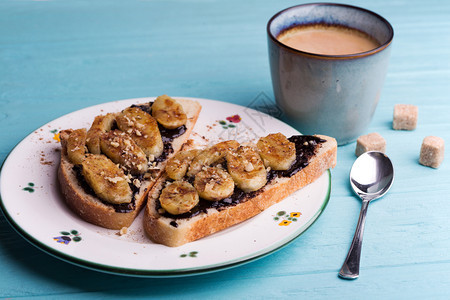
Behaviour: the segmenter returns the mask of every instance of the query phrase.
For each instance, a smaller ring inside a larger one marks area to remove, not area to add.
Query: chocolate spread
[[[267,173],[267,184],[278,177],[291,177],[308,165],[310,159],[316,152],[318,148],[317,146],[326,141],[315,136],[297,135],[287,139],[295,144],[296,152],[296,158],[290,169],[281,171],[271,170]],[[258,195],[261,191],[261,189],[250,193],[246,193],[236,187],[232,195],[219,201],[208,201],[200,198],[199,204],[189,212],[178,215],[173,215],[166,212],[162,215],[165,217],[174,219],[176,220],[170,222],[170,225],[177,227],[176,219],[185,219],[193,217],[203,212],[206,213],[209,208],[214,208],[220,211],[230,206],[234,206]],[[156,200],[156,208],[158,211],[161,207],[159,200]],[[193,181],[193,178],[188,178],[187,181]]]
[[[176,138],[182,135],[186,132],[186,126],[184,125],[174,129],[167,129],[162,126],[158,124],[162,139],[164,147],[163,153],[159,156],[160,157],[155,158],[155,162],[161,162],[166,160],[169,154],[173,153],[172,141]]]
[[[295,135],[287,139],[295,144],[296,152],[296,159],[292,165],[288,170],[282,171],[278,171],[272,170],[268,172],[268,182],[276,177],[290,177],[294,175],[299,171],[307,166],[311,157],[315,154],[317,148],[316,146],[326,141],[315,136],[299,135]]]

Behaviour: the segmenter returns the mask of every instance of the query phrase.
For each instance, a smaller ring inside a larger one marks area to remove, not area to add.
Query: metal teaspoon
[[[380,198],[390,189],[394,179],[394,171],[393,166],[389,158],[383,153],[375,151],[371,151],[363,154],[357,158],[352,167],[350,174],[350,183],[354,191],[362,199],[362,205],[357,226],[355,232],[354,237],[345,261],[339,273],[340,277],[346,279],[355,279],[359,277],[359,272],[361,249],[364,229],[365,219],[369,203],[373,200]]]

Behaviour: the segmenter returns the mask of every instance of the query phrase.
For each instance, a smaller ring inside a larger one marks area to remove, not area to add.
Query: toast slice
[[[288,139],[295,142],[295,161],[288,170],[278,171],[267,169],[267,183],[258,190],[245,193],[239,189],[235,189],[232,196],[222,200],[213,202],[200,199],[199,204],[188,213],[177,215],[171,215],[161,208],[160,196],[163,189],[172,181],[165,172],[155,184],[149,194],[144,216],[144,228],[147,234],[152,241],[172,247],[176,247],[196,240],[232,226],[248,219],[258,214],[272,205],[279,202],[296,191],[315,181],[327,170],[335,167],[337,160],[337,144],[335,139],[327,136],[317,135],[313,136],[294,136]],[[183,180],[190,181],[187,177]]]
[[[147,195],[149,191],[163,172],[167,160],[181,149],[182,145],[187,142],[190,134],[198,118],[201,109],[201,105],[195,101],[184,99],[175,99],[181,105],[187,118],[184,125],[176,129],[172,129],[168,130],[159,125],[159,127],[164,150],[158,157],[147,157],[148,169],[144,174],[125,174],[129,178],[128,182],[133,194],[131,202],[114,204],[101,199],[87,182],[80,170],[80,164],[74,163],[72,156],[75,149],[68,151],[69,137],[75,130],[69,129],[60,131],[61,147],[62,145],[60,165],[58,171],[58,178],[61,190],[68,207],[84,220],[90,223],[109,229],[119,229],[130,226],[140,211],[146,203]],[[146,113],[150,113],[151,103],[136,106]],[[89,147],[77,147],[87,149],[82,151],[81,155],[82,159],[90,154],[84,152],[90,152]],[[119,113],[115,113],[113,117],[116,118]],[[120,134],[127,134],[124,131]],[[119,162],[120,167],[124,167]]]

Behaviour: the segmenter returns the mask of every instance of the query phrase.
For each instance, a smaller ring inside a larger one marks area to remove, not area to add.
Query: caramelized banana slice
[[[85,157],[86,131],[87,130],[83,128],[81,129],[73,130],[69,135],[66,143],[67,155],[71,163],[76,164],[81,164]]]
[[[182,179],[185,175],[187,171],[188,167],[191,161],[202,151],[198,149],[189,150],[181,151],[176,154],[168,160],[166,166],[165,170],[168,177],[174,180],[178,180]]]
[[[82,164],[82,174],[88,184],[99,198],[105,201],[113,204],[130,203],[132,199],[132,192],[130,187],[127,182],[124,172],[120,168],[104,155],[91,154],[87,154]]]
[[[296,153],[295,144],[289,141],[283,134],[279,133],[271,134],[265,137],[261,137],[257,143],[257,147],[262,158],[266,166],[274,170],[288,170],[295,160],[296,158]]]
[[[164,127],[168,129],[175,129],[187,123],[187,117],[182,106],[175,100],[170,97],[166,95],[158,96],[152,105],[152,114],[155,119]]]
[[[203,166],[209,166],[223,159],[228,152],[236,150],[240,145],[237,141],[233,140],[224,141],[204,150],[194,158],[189,167],[187,174],[190,177],[195,175],[202,170]]]
[[[162,154],[164,147],[161,135],[157,123],[153,117],[149,114],[137,107],[129,107],[117,115],[116,119],[118,128],[130,135],[135,142],[144,152],[149,157],[158,157]]]
[[[109,114],[96,116],[91,127],[87,133],[87,137],[86,142],[88,148],[91,153],[96,154],[101,154],[100,143],[100,138],[101,134],[106,133],[104,132],[110,131],[114,124],[115,119],[115,115],[111,113],[107,113]]]
[[[145,154],[136,144],[130,136],[118,130],[112,130],[101,135],[100,140],[101,151],[115,163],[120,165],[133,174],[142,174],[146,172],[148,168],[147,158]]]
[[[171,214],[176,215],[182,214],[190,211],[194,207],[198,204],[199,200],[199,196],[197,192],[193,186],[189,183],[184,181],[175,181],[163,189],[159,198],[161,207]]]
[[[226,156],[227,166],[229,173],[238,187],[245,192],[256,191],[265,185],[267,181],[267,175],[265,167],[258,153],[252,147],[246,146],[241,146],[234,152],[228,152]]]
[[[218,201],[228,197],[232,195],[234,190],[234,182],[231,176],[225,171],[219,168],[215,167],[208,167],[196,174],[194,182],[194,186],[196,189],[200,197],[206,200],[213,201]]]

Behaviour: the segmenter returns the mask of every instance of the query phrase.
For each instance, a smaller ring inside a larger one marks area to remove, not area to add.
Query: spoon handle
[[[366,215],[368,207],[370,201],[366,200],[363,200],[358,222],[352,242],[349,251],[340,271],[339,274],[340,277],[346,279],[355,279],[359,277],[359,272],[361,251],[364,229]]]

